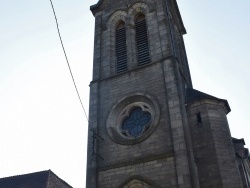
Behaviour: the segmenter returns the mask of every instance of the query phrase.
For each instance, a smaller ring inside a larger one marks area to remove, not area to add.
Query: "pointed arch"
[[[116,28],[117,26],[120,22],[120,21],[124,21],[122,22],[126,23],[127,12],[123,10],[119,10],[115,12],[108,18],[108,19],[106,23],[107,28],[112,28],[113,25],[113,28]]]
[[[160,187],[156,185],[151,182],[145,178],[140,176],[133,176],[128,179],[122,184],[120,184],[122,185],[118,187],[120,188],[158,188]]]
[[[153,187],[147,184],[147,183],[137,179],[134,179],[129,182],[124,186],[121,188],[153,188]]]
[[[142,3],[143,2],[139,3],[136,3],[131,6],[128,11],[128,14],[134,16],[136,16],[137,13],[141,13],[146,14],[150,12],[153,12],[155,9],[155,4],[152,2]]]

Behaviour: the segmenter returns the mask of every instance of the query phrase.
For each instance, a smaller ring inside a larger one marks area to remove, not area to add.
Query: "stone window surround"
[[[158,123],[160,118],[160,108],[158,103],[153,96],[151,96],[147,94],[138,92],[138,93],[133,94],[123,98],[116,103],[112,108],[110,111],[109,115],[106,122],[106,129],[109,136],[114,142],[124,145],[129,145],[136,144],[143,141],[151,135],[157,126]],[[151,115],[151,120],[150,124],[144,132],[139,136],[135,138],[131,138],[124,135],[121,130],[121,125],[126,115],[124,117],[124,111],[127,115],[131,109],[136,106],[142,107],[142,109],[148,111]]]
[[[129,181],[127,185],[123,186],[123,188],[152,188],[152,186],[148,185],[148,184],[141,180],[135,179],[131,180],[130,183]]]
[[[122,21],[125,23],[126,27],[126,33],[127,53],[130,54],[127,61],[128,63],[128,70],[134,69],[134,68],[138,67],[137,58],[137,52],[135,28],[135,20],[138,15],[141,14],[145,15],[145,20],[146,18],[147,25],[150,25],[150,21],[153,20],[152,18],[155,13],[154,9],[154,5],[150,3],[146,4],[147,3],[136,3],[130,7],[127,11],[123,10],[119,10],[113,13],[109,18],[106,23],[107,32],[106,37],[107,42],[110,49],[110,52],[115,51],[115,36],[117,25]],[[116,74],[116,56],[110,54],[109,60],[110,64],[110,74],[111,76]],[[148,32],[148,36],[149,48],[150,56],[152,55],[153,43],[149,42],[155,40],[152,38],[150,38],[152,30],[148,29],[147,27]]]
[[[119,186],[119,188],[159,188],[159,186],[153,182],[146,178],[138,175],[134,176],[132,176],[130,177]]]

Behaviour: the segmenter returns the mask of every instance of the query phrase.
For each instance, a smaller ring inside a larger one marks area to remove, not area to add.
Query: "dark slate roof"
[[[205,99],[215,100],[220,102],[224,102],[227,108],[228,108],[228,112],[232,111],[231,110],[229,105],[227,101],[228,100],[222,99],[220,99],[211,95],[204,93],[200,91],[196,90],[192,88],[186,88],[185,99],[185,103],[187,104],[197,101]]]
[[[232,137],[232,141],[235,143],[243,143],[245,146],[245,142],[243,138],[239,139]]]
[[[27,174],[15,176],[2,178],[0,180],[0,188],[46,188],[47,183],[50,171],[48,170],[49,171],[44,171]]]
[[[47,188],[47,185],[55,178],[61,182],[65,187],[69,187],[73,188],[71,186],[61,179],[55,174],[50,170],[46,170],[48,171],[43,171],[27,174],[20,175],[2,178],[0,178],[0,188]],[[59,187],[59,186],[60,185],[56,186]]]

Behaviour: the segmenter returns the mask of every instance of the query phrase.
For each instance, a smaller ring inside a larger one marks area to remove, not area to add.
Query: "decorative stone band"
[[[127,160],[119,161],[113,164],[104,166],[99,166],[98,169],[100,171],[104,171],[116,168],[119,168],[127,166],[135,165],[143,163],[145,163],[158,160],[162,160],[172,158],[174,157],[174,151],[170,151],[166,153],[155,154],[150,156],[143,157],[139,157],[132,160]]]

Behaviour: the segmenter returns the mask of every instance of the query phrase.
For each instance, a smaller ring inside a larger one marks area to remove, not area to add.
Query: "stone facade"
[[[250,156],[249,151],[246,147],[245,149],[244,146],[245,144],[244,139],[238,139],[234,138],[232,139],[236,154],[236,158],[238,166],[239,169],[242,182],[243,188],[249,188],[250,186]]]
[[[229,105],[226,101],[204,94],[192,89],[192,84],[182,35],[186,33],[179,11],[176,0],[101,0],[90,9],[95,17],[95,35],[94,48],[93,79],[90,85],[90,96],[88,146],[87,177],[86,188],[139,188],[143,187],[164,188],[184,188],[215,187],[238,188],[242,187],[240,176],[236,161],[230,133],[226,118],[226,114],[230,111]],[[135,20],[140,15],[144,15],[146,20],[148,45],[150,57],[150,62],[142,66],[138,65],[137,55],[136,26]],[[120,22],[125,23],[126,36],[127,70],[121,73],[116,72],[117,37],[116,29]],[[131,116],[133,109],[141,109],[141,113],[150,115],[150,122],[133,137],[128,130],[124,130],[124,122]],[[197,112],[201,122],[197,125]]]
[[[205,188],[216,187],[218,188],[223,187],[241,187],[239,172],[237,166],[235,158],[235,154],[229,129],[226,116],[230,109],[226,101],[224,101],[213,99],[203,99],[199,101],[194,101],[190,103],[187,107],[187,111],[189,119],[189,124],[191,131],[192,142],[196,164],[198,171],[199,176],[200,186]],[[200,116],[200,120],[198,122],[197,116]]]

